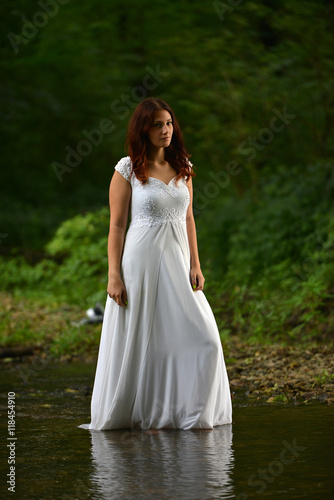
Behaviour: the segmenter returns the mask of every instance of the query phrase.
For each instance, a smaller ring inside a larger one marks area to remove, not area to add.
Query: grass
[[[49,299],[37,300],[24,297],[18,298],[8,293],[0,293],[1,308],[0,313],[0,343],[2,347],[24,346],[31,345],[44,350],[47,349],[51,355],[58,356],[66,354],[75,354],[88,352],[97,348],[102,324],[90,324],[78,327],[72,325],[72,321],[77,321],[86,316],[85,310],[75,305],[62,305]]]

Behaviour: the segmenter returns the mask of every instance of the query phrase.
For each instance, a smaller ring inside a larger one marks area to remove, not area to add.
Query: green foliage
[[[319,376],[315,376],[315,381],[313,385],[314,385],[318,384],[323,385],[334,380],[334,374],[330,374],[325,368]]]
[[[281,395],[277,395],[273,397],[273,402],[281,402],[285,403],[288,402],[288,398],[284,395],[280,394]]]
[[[334,220],[332,202],[334,195],[333,161],[334,153],[333,114],[334,34],[331,21],[334,9],[330,2],[311,0],[247,1],[222,13],[221,2],[188,2],[114,1],[110,10],[110,2],[70,1],[15,53],[7,33],[21,34],[24,17],[31,21],[39,8],[36,3],[22,0],[14,8],[9,0],[1,3],[3,44],[0,49],[2,74],[6,75],[0,96],[1,111],[2,163],[0,181],[5,191],[0,200],[0,259],[1,287],[15,295],[59,304],[65,302],[89,306],[96,300],[105,301],[107,280],[108,188],[114,165],[125,153],[123,147],[128,119],[141,98],[136,91],[140,86],[148,96],[157,96],[170,103],[178,118],[197,173],[194,183],[194,203],[201,261],[206,280],[206,293],[218,319],[222,340],[235,333],[259,340],[328,337],[332,329]],[[67,151],[78,151],[81,141],[106,118],[112,120],[114,129],[86,154],[81,155],[77,165],[58,179],[52,166],[55,161],[68,166]],[[162,72],[157,80],[150,76],[151,89],[143,88],[145,78],[151,71]]]
[[[211,245],[211,258],[203,262],[207,272],[207,293],[210,301],[214,304],[216,313],[220,318],[220,327],[230,333],[237,333],[258,339],[293,339],[302,335],[311,338],[329,335],[334,326],[330,311],[334,298],[334,216],[332,204],[334,197],[334,176],[331,166],[319,164],[315,166],[307,166],[303,173],[293,168],[276,170],[274,174],[267,173],[255,199],[249,194],[241,206],[235,197],[219,209],[220,219],[220,239],[214,240],[214,246],[210,234],[213,222],[204,214],[206,229],[199,232],[199,239],[207,254]]]
[[[214,2],[180,0],[176,2],[114,1],[111,10],[109,1],[69,2],[25,43],[19,44],[18,53],[13,50],[8,34],[22,35],[25,19],[32,21],[40,6],[34,2],[21,0],[14,9],[9,0],[1,2],[3,44],[0,49],[2,74],[6,75],[1,92],[1,108],[2,168],[0,172],[0,184],[6,187],[6,195],[0,199],[0,231],[9,235],[2,245],[38,249],[49,240],[60,222],[79,213],[96,210],[107,204],[107,187],[115,164],[124,153],[123,147],[127,121],[141,97],[136,90],[148,75],[148,67],[162,71],[164,76],[154,82],[150,77],[150,88],[143,88],[143,94],[158,96],[170,102],[178,117],[201,182],[208,181],[210,171],[217,173],[231,160],[239,161],[244,172],[233,180],[239,197],[256,190],[263,177],[263,168],[275,169],[281,165],[293,165],[303,171],[306,164],[333,157],[333,59],[331,55],[334,42],[331,22],[334,6],[324,0],[303,2],[297,0],[263,1],[248,1],[228,10],[222,17]],[[59,181],[52,167],[54,161],[65,164],[69,147],[76,151],[80,142],[86,138],[83,132],[97,129],[104,118],[112,119],[115,129],[104,135],[102,141]],[[253,160],[247,152],[251,138],[259,138],[274,116],[273,108],[281,112],[285,108],[295,116],[263,149],[261,139]],[[214,204],[206,209],[213,212]]]
[[[225,251],[221,253],[220,242],[208,239],[204,254],[211,254],[212,258],[201,261],[206,279],[206,294],[213,308],[217,318],[222,340],[226,340],[230,334],[238,334],[254,340],[281,340],[290,341],[302,337],[309,340],[329,334],[332,327],[330,313],[334,297],[334,220],[332,208],[334,177],[332,169],[328,165],[306,166],[303,174],[294,168],[276,170],[274,174],[267,173],[258,189],[258,196],[254,199],[248,195],[241,206],[237,197],[231,198],[226,206],[222,206],[220,211],[221,233],[224,237]],[[46,256],[35,265],[29,265],[21,256],[0,261],[3,288],[38,298],[42,297],[88,307],[96,300],[104,302],[106,295],[107,269],[107,242],[109,210],[104,208],[97,211],[76,216],[62,223],[45,248]],[[200,230],[198,237],[201,244],[209,238],[213,222],[207,214],[203,214],[206,230]],[[325,186],[320,201],[317,193]]]
[[[106,289],[108,265],[107,246],[107,241],[109,222],[109,209],[103,208],[97,212],[78,215],[62,224],[58,229],[54,237],[46,246],[47,253],[53,257],[61,260],[53,280],[60,293],[64,293],[66,288],[66,299],[70,302],[89,304],[89,301],[106,300]]]
[[[43,296],[52,300],[56,299],[58,303],[65,302],[74,303],[83,306],[90,306],[93,301],[104,301],[106,297],[106,289],[108,265],[107,248],[107,242],[109,218],[109,210],[104,208],[96,212],[83,215],[78,215],[60,225],[54,236],[46,246],[46,257],[35,265],[29,265],[21,255],[10,260],[1,258],[0,263],[0,271],[3,277],[2,288],[6,290],[15,290],[19,289],[37,298]]]
[[[263,168],[263,174],[255,195],[249,190],[240,202],[238,196],[218,197],[211,203],[217,211],[213,214],[209,211],[200,214],[201,224],[199,228],[201,250],[211,258],[206,260],[215,270],[215,275],[224,273],[224,279],[230,278],[231,283],[237,284],[252,283],[261,276],[273,287],[282,279],[279,275],[279,267],[309,266],[303,261],[314,256],[309,254],[316,253],[317,261],[328,260],[328,251],[333,243],[333,218],[332,201],[334,197],[334,173],[332,165],[318,163],[315,165],[305,166],[303,171],[295,167],[279,167],[273,173]],[[278,266],[277,271],[273,273],[272,266]],[[211,230],[214,223],[215,231]]]

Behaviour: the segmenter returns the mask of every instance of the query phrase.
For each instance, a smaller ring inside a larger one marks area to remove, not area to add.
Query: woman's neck
[[[154,148],[150,148],[147,154],[147,159],[149,162],[158,163],[162,164],[165,163],[165,152],[164,148],[156,148],[152,147]]]

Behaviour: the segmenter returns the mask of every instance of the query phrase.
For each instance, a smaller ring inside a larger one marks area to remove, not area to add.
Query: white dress
[[[232,423],[232,409],[229,385],[218,328],[212,310],[202,290],[193,292],[190,281],[190,256],[186,226],[186,214],[190,196],[184,177],[176,183],[174,178],[167,184],[150,176],[148,184],[142,185],[133,173],[130,179],[132,164],[130,157],[123,157],[114,168],[131,184],[131,221],[126,234],[121,264],[121,271],[127,293],[128,306],[120,307],[107,295],[96,371],[91,403],[91,423],[79,427],[94,430],[168,428],[182,429],[205,428]]]

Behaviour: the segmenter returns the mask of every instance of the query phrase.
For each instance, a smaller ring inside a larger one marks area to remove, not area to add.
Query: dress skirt
[[[215,426],[232,423],[232,409],[229,385],[219,333],[213,313],[203,291],[193,291],[190,282],[190,256],[186,225],[168,221],[158,226],[130,227],[126,235],[121,266],[122,277],[126,286],[128,306],[119,307],[114,300],[107,296],[91,405],[91,422],[80,427],[93,430],[166,428],[181,429],[203,428],[211,429]]]

